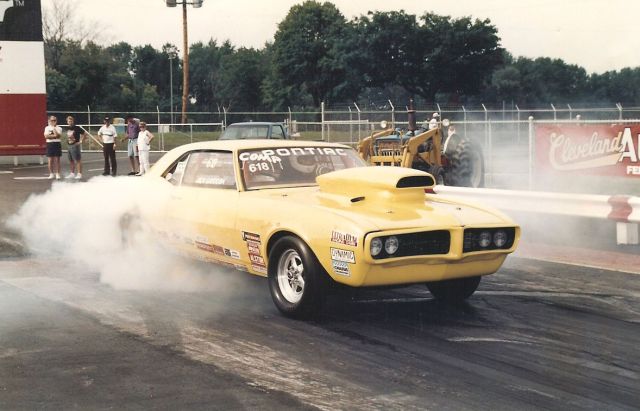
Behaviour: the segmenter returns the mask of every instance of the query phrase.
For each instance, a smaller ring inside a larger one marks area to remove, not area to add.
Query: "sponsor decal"
[[[214,253],[214,245],[210,244],[208,239],[204,237],[198,236],[197,238],[196,236],[195,244],[198,249],[204,250],[210,252]]]
[[[348,246],[357,247],[358,243],[358,237],[351,234],[334,230],[331,234],[331,242],[341,244],[347,245]]]
[[[350,276],[350,269],[349,264],[341,261],[332,260],[332,265],[334,273],[338,275],[346,276]]]
[[[595,175],[637,176],[640,165],[640,126],[608,125],[565,125],[561,126],[541,126],[536,128],[536,148],[537,170],[550,173],[577,173]]]
[[[254,264],[260,265],[264,266],[265,264],[264,260],[262,256],[250,254],[250,259],[253,265]]]
[[[333,155],[346,156],[347,154],[346,150],[342,148],[318,147],[292,147],[290,148],[266,149],[258,151],[254,151],[242,152],[238,158],[242,161],[265,161],[273,163],[277,163],[281,162],[280,157],[313,155]]]
[[[242,231],[242,238],[245,242],[247,246],[248,253],[251,264],[253,270],[259,273],[266,274],[267,270],[266,264],[260,250],[261,244],[261,238],[259,234],[248,232]]]
[[[224,249],[222,247],[215,245],[213,247],[213,252],[216,254],[220,255],[224,255]]]
[[[256,244],[248,241],[247,244],[247,246],[249,254],[251,254],[260,255],[259,244],[259,242],[257,246]]]
[[[259,244],[261,243],[261,239],[259,235],[257,234],[246,232],[243,231],[242,233],[242,237],[243,241],[252,241]]]
[[[332,248],[330,249],[331,253],[331,256],[332,260],[333,260],[350,263],[355,263],[355,255],[353,251],[349,250],[344,250],[336,248]]]

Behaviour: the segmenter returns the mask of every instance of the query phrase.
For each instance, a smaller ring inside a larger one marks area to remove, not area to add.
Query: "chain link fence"
[[[323,104],[320,111],[246,112],[204,112],[188,113],[188,124],[178,124],[180,113],[158,112],[104,112],[87,110],[82,112],[48,112],[58,116],[62,124],[67,115],[72,114],[78,123],[95,137],[105,115],[111,116],[120,136],[125,134],[124,118],[129,114],[147,122],[149,129],[156,137],[152,144],[152,150],[162,152],[190,142],[217,140],[227,124],[239,122],[281,122],[286,125],[290,134],[296,139],[334,142],[347,144],[355,147],[360,140],[381,129],[380,124],[383,120],[394,127],[407,129],[407,107],[394,107],[390,102],[386,109],[362,110],[355,102],[352,106],[339,109],[329,109]],[[485,182],[488,187],[532,188],[534,146],[533,141],[535,124],[574,123],[637,123],[640,116],[640,107],[625,108],[620,105],[609,107],[558,107],[551,105],[547,108],[521,109],[517,106],[507,109],[487,109],[483,104],[481,108],[468,109],[464,107],[436,107],[429,110],[416,110],[418,124],[429,121],[435,112],[455,125],[458,133],[476,141],[482,149],[485,162]],[[100,150],[100,145],[93,139],[86,139],[83,150]],[[118,150],[126,150],[126,142],[118,142]]]

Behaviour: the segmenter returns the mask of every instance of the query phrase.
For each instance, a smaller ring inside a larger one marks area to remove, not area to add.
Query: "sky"
[[[580,65],[590,73],[640,66],[640,0],[463,0],[434,2],[411,0],[332,0],[348,20],[372,11],[403,10],[408,13],[420,15],[428,11],[454,17],[469,16],[480,19],[489,19],[497,27],[502,46],[515,56],[561,58],[567,63]],[[100,33],[100,43],[107,44],[125,41],[133,45],[150,44],[158,49],[166,42],[182,45],[182,8],[167,8],[164,0],[75,0],[77,17],[86,23],[96,26]],[[272,41],[278,25],[284,18],[292,6],[303,1],[285,0],[205,0],[200,9],[189,8],[189,43],[214,39],[221,43],[228,39],[235,47],[262,48],[266,42]],[[41,0],[45,9],[55,0]]]

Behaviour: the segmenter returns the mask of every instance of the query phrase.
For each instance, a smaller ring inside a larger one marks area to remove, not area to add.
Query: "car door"
[[[182,175],[171,197],[169,215],[173,223],[173,230],[182,240],[181,249],[185,249],[191,254],[203,260],[221,262],[233,265],[239,264],[241,237],[235,230],[238,196],[232,153],[224,151],[195,151],[190,153],[183,167]]]

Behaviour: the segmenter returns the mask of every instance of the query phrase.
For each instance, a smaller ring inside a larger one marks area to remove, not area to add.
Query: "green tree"
[[[532,59],[520,57],[512,65],[519,71],[521,78],[521,91],[518,99],[521,103],[530,105],[541,104],[547,105],[551,103],[560,104],[579,101],[585,97],[588,79],[585,69],[576,65],[567,64],[562,59],[540,58]]]
[[[221,62],[219,80],[220,78],[219,99],[224,106],[236,111],[244,111],[257,110],[262,108],[262,93],[261,86],[266,76],[266,66],[265,62],[266,58],[263,52],[254,49],[240,48],[232,54],[227,55]]]
[[[216,41],[211,40],[206,44],[200,42],[194,43],[190,48],[190,84],[191,92],[197,99],[197,109],[208,111],[216,111],[223,102],[220,95],[221,83],[220,79],[222,62],[227,57],[233,53],[234,49],[230,42],[226,41],[222,46],[218,46]]]
[[[349,36],[349,26],[345,18],[333,4],[328,2],[322,3],[310,0],[301,4],[293,6],[283,21],[279,23],[272,48],[274,71],[271,75],[275,75],[279,82],[286,82],[294,87],[306,90],[311,96],[314,106],[319,106],[322,101],[343,99],[351,92],[346,85],[348,68],[343,57],[341,42]]]

